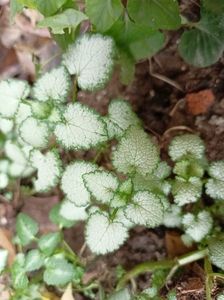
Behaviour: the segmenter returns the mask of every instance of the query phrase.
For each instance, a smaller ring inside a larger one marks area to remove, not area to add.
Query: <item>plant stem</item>
[[[98,160],[101,154],[107,149],[108,145],[104,145],[100,147],[97,152],[95,156],[92,161],[93,163],[97,163]]]
[[[71,261],[75,264],[81,265],[81,266],[83,265],[79,258],[74,252],[65,240],[63,240],[63,247],[66,253],[66,254]]]
[[[204,258],[208,255],[208,252],[207,247],[206,249],[194,251],[182,256],[178,259],[177,258],[177,262],[179,266],[183,266],[193,262]]]
[[[208,252],[207,248],[202,250],[194,251],[180,257],[180,258],[169,260],[163,260],[154,262],[148,261],[150,262],[145,262],[137,265],[123,276],[118,283],[117,288],[118,290],[124,287],[126,283],[134,277],[146,272],[152,272],[159,269],[170,269],[172,274],[180,267],[188,264],[201,259],[207,256]],[[172,272],[173,269],[174,272]]]
[[[73,83],[72,99],[73,104],[77,99],[78,88],[77,87],[77,79],[75,76]]]
[[[212,266],[208,258],[209,257],[205,257],[204,262],[205,278],[205,282],[206,296],[206,300],[212,300],[212,296],[211,295],[212,293],[213,281],[211,277],[212,276],[208,276],[213,272],[212,267]]]
[[[152,272],[159,269],[168,269],[174,267],[176,263],[174,260],[163,260],[161,261],[152,262],[152,261],[142,263],[137,265],[123,276],[118,283],[117,287],[117,291],[118,290],[124,287],[127,281],[131,280],[132,278],[137,276],[143,273],[148,272]]]

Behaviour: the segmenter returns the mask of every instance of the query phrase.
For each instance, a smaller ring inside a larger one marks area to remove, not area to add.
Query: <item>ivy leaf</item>
[[[114,24],[106,33],[107,34],[113,37],[120,49],[127,49],[130,43],[145,39],[152,35],[155,31],[156,30],[147,25],[142,24],[142,21],[141,23],[135,22],[129,18],[119,18]]]
[[[209,256],[213,264],[219,268],[223,270],[224,270],[224,255],[223,251],[224,245],[224,237],[222,236],[219,237],[210,239],[209,244]]]
[[[201,162],[197,160],[183,159],[177,162],[176,163],[173,170],[173,173],[185,179],[189,179],[191,177],[195,177],[202,178],[204,173],[204,167]]]
[[[104,32],[110,28],[120,16],[123,10],[123,6],[120,0],[87,0],[86,3],[86,12],[89,17],[90,17],[91,23],[93,23],[96,27],[97,31]]]
[[[52,103],[41,101],[31,101],[30,105],[31,111],[32,116],[37,119],[40,120],[49,119],[50,113],[51,115],[52,105],[53,107]]]
[[[49,138],[49,133],[50,135],[49,129],[46,123],[40,121],[32,117],[28,117],[28,118],[24,120],[21,124],[19,128],[19,133],[22,140],[35,148],[43,148],[47,146]]]
[[[17,254],[16,259],[15,259],[11,268],[11,272],[13,284],[13,287],[17,290],[24,290],[28,287],[29,281],[27,276],[25,273],[25,258],[24,254],[20,253],[21,254]]]
[[[128,288],[124,288],[126,289],[123,289],[114,293],[110,296],[108,300],[131,300],[134,298],[131,295],[131,294]]]
[[[113,251],[118,249],[124,242],[128,237],[128,229],[118,222],[114,221],[110,221],[109,216],[96,212],[90,216],[87,223],[86,232],[86,239],[87,243],[91,250],[93,252],[97,254],[105,254]]]
[[[180,19],[178,3],[176,0],[129,0],[127,6],[128,11],[131,19],[138,23],[147,25],[152,28],[169,30],[170,29],[177,29],[181,24],[181,19]]]
[[[209,171],[208,171],[210,176],[215,179],[222,181],[224,181],[224,160],[222,160],[218,161],[212,162],[210,166],[209,167]]]
[[[135,62],[132,56],[126,52],[119,49],[119,56],[120,74],[120,79],[122,84],[127,85],[133,81],[135,73]]]
[[[211,231],[213,223],[213,220],[209,212],[205,211],[201,211],[196,216],[190,213],[188,213],[183,216],[182,223],[184,227],[185,231],[185,233],[191,237],[195,242],[199,242]]]
[[[117,210],[116,208],[116,222],[124,224],[123,225],[123,226],[129,229],[133,228],[135,225],[134,223],[129,220],[126,216],[124,212],[124,207],[122,207]]]
[[[0,273],[3,271],[6,266],[7,262],[8,255],[8,251],[5,249],[0,249]]]
[[[76,29],[79,24],[83,21],[88,19],[88,18],[85,14],[80,11],[73,9],[67,9],[62,12],[62,13],[51,16],[44,19],[38,23],[38,26],[42,28],[47,27],[51,28],[53,34],[64,34],[65,32],[64,30],[67,28],[71,29]]]
[[[223,15],[216,15],[205,12],[207,11],[202,10],[200,22],[196,23],[193,29],[184,32],[181,38],[179,47],[179,51],[181,55],[187,63],[191,64],[197,67],[206,67],[215,63],[221,57],[224,50],[224,36]]]
[[[25,261],[25,271],[28,272],[32,272],[36,270],[39,270],[44,264],[44,258],[38,249],[33,249],[35,250],[30,250],[26,256]]]
[[[214,1],[208,0],[203,0],[203,5],[205,9],[214,13],[220,14],[221,11],[222,13],[224,8],[224,4],[223,0],[212,0]]]
[[[4,151],[5,149],[5,154],[11,162],[9,166],[7,171],[10,176],[15,177],[25,177],[30,175],[33,171],[28,160],[29,155],[31,150],[32,150],[32,147],[28,146],[26,146],[22,147],[15,143],[9,140],[5,143]]]
[[[202,192],[202,183],[200,179],[196,177],[192,177],[188,180],[185,180],[180,177],[176,177],[176,178],[172,186],[172,195],[173,193],[175,203],[179,206],[182,206],[189,203],[193,203],[197,201],[200,197]]]
[[[218,200],[224,200],[224,183],[223,181],[211,178],[209,178],[206,184],[206,194],[213,198],[213,199]]]
[[[77,39],[73,45],[70,45],[67,51],[63,56],[64,60],[63,61],[68,70],[71,75],[76,75],[78,84],[81,89],[91,91],[99,89],[103,87],[109,79],[113,69],[115,48],[114,42],[112,38],[98,34],[90,34],[86,33]]]
[[[21,245],[25,246],[35,239],[35,236],[38,232],[38,226],[37,222],[32,219],[27,215],[23,213],[20,213],[17,218],[16,223],[16,230],[17,236],[18,236],[21,243]]]
[[[34,9],[36,8],[36,0],[18,0],[19,3],[24,6],[29,8]]]
[[[6,135],[7,134],[11,132],[13,128],[14,124],[12,120],[1,118],[0,121],[0,131]]]
[[[121,99],[115,99],[110,102],[108,109],[108,116],[103,119],[107,122],[107,127],[108,135],[110,139],[114,138],[120,138],[128,128],[130,125],[137,126],[141,125],[141,121],[133,111],[129,103],[128,102]]]
[[[61,173],[61,163],[60,158],[57,152],[52,150],[53,151],[49,151],[45,154],[43,154],[38,150],[33,150],[30,156],[30,161],[32,165],[38,172],[37,178],[34,182],[35,190],[38,191],[47,191],[53,187],[56,186],[59,181],[59,180]]]
[[[164,34],[146,25],[139,23],[134,22],[128,18],[120,19],[108,30],[107,34],[113,36],[119,49],[120,59],[122,70],[126,71],[125,64],[127,64],[132,71],[131,75],[133,74],[133,62],[137,61],[140,59],[149,58],[157,52],[163,47],[165,39]],[[129,77],[130,75],[126,72]]]
[[[64,122],[56,124],[55,133],[57,140],[62,143],[65,148],[72,148],[76,150],[86,149],[86,150],[90,148],[106,142],[108,138],[107,135],[106,125],[100,116],[93,110],[79,103],[69,105],[64,113]]]
[[[172,169],[171,168],[167,163],[166,161],[160,161],[158,165],[154,172],[154,176],[159,179],[162,180],[163,180],[170,176],[171,174]]]
[[[97,171],[86,174],[83,175],[84,182],[87,189],[91,194],[94,197],[99,201],[103,203],[109,203],[111,199],[112,200],[113,196],[119,185],[119,182],[116,176],[115,177],[112,173],[105,171]]]
[[[10,80],[1,81],[0,84],[0,115],[7,118],[12,118],[15,114],[19,106],[20,101],[28,96],[30,91],[29,85],[24,81],[13,79],[8,79]]]
[[[71,164],[67,166],[64,173],[62,177],[61,186],[61,187],[63,191],[66,195],[68,199],[69,200],[78,206],[85,206],[89,204],[90,200],[90,194],[86,188],[84,184],[83,177],[83,175],[97,170],[97,166],[94,164],[89,162],[79,161],[75,161],[77,162]]]
[[[74,226],[74,221],[71,221],[63,217],[60,213],[61,207],[61,203],[58,203],[52,208],[49,214],[50,221],[57,225],[61,228],[69,228],[73,226]]]
[[[52,255],[55,250],[61,241],[61,234],[58,232],[54,232],[56,233],[52,233],[46,234],[42,236],[41,237],[38,242],[38,246],[42,253],[48,256]]]
[[[57,102],[65,102],[69,92],[71,85],[70,77],[65,67],[61,66],[52,70],[51,71],[46,73],[36,81],[36,82],[33,89],[34,98],[40,101],[46,101],[53,100]]]
[[[139,59],[144,59],[152,57],[155,54],[163,47],[165,41],[165,37],[164,34],[159,31],[155,31],[152,35],[147,38],[133,42],[129,45],[130,53],[132,54],[136,61],[141,60]]]
[[[0,189],[4,189],[8,186],[9,182],[9,178],[6,174],[2,173],[0,173]]]
[[[132,174],[136,172],[140,174],[145,175],[152,172],[156,167],[159,161],[159,155],[157,147],[153,144],[149,136],[140,128],[131,126],[127,130],[123,137],[121,139],[116,148],[113,152],[113,164],[117,171],[126,174]]]
[[[151,228],[155,227],[161,224],[163,220],[164,214],[164,209],[163,205],[160,200],[157,196],[147,191],[140,191],[136,193],[135,193],[130,204],[125,208],[125,215],[129,220],[137,225],[144,225]]]
[[[171,187],[170,183],[164,180],[162,180],[155,176],[153,171],[153,174],[148,174],[145,176],[139,174],[135,174],[135,175],[133,178],[134,190],[137,191],[142,190],[146,190],[158,195],[162,196],[167,195],[170,193]]]
[[[181,227],[182,221],[182,217],[181,212],[182,214],[181,207],[178,206],[174,204],[172,204],[165,212],[163,222],[164,225],[169,228]]]
[[[86,207],[79,207],[77,206],[72,202],[68,200],[64,200],[61,204],[60,211],[60,216],[70,221],[77,221],[86,220],[88,216],[86,211]]]
[[[206,192],[209,196],[213,198],[213,199],[222,200],[224,199],[224,173],[223,175],[224,169],[224,161],[222,160],[220,161],[212,162],[210,166],[208,171],[211,178],[209,178],[206,184]]]
[[[8,140],[5,145],[4,150],[5,150],[5,154],[9,160],[10,159],[11,161],[15,161],[20,164],[25,165],[27,162],[26,158],[22,150],[21,151],[21,147],[17,146],[19,145],[15,143],[10,140]]]
[[[113,198],[110,203],[111,207],[113,207],[117,208],[125,206],[127,202],[131,197],[131,195],[133,191],[133,183],[131,177],[123,182],[121,182],[117,190],[114,194]]]
[[[68,0],[56,0],[58,1],[52,0],[45,1],[41,0],[35,0],[37,8],[44,16],[48,16],[52,15],[58,11],[63,5]]]
[[[45,282],[49,285],[62,286],[72,281],[75,272],[74,268],[72,264],[67,262],[67,260],[61,257],[54,256],[48,259],[46,266],[46,270],[44,272],[43,278]]]
[[[26,103],[20,102],[18,109],[16,113],[15,118],[14,120],[16,125],[18,126],[26,119],[32,115],[31,107],[30,105]]]
[[[169,154],[171,158],[173,161],[177,161],[182,159],[185,157],[189,156],[199,160],[203,159],[205,151],[205,146],[203,142],[199,136],[191,134],[185,134],[180,136],[176,136],[171,142],[169,146]]]
[[[45,1],[41,0],[18,0],[18,2],[22,5],[32,9],[36,9],[38,10],[45,16],[53,15],[66,1],[67,0],[56,0],[58,1],[52,0]]]

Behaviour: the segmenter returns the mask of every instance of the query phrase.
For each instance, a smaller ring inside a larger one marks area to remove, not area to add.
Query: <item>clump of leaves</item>
[[[219,200],[224,200],[224,178],[223,174],[224,168],[224,161],[215,161],[217,162],[212,162],[210,166],[209,167],[208,171],[211,178],[209,178],[206,184],[206,193],[211,197],[214,199]]]
[[[47,5],[43,5],[42,0],[11,0],[11,13],[12,17],[19,13],[25,8],[37,9],[44,17],[38,24],[39,27],[48,27],[56,41],[64,50],[70,48],[70,54],[71,56],[74,48],[71,44],[78,35],[81,25],[88,20],[92,31],[112,37],[116,43],[117,51],[117,60],[120,65],[121,73],[121,80],[126,84],[132,80],[134,76],[134,65],[140,60],[151,57],[163,48],[168,37],[165,31],[170,30],[176,31],[181,27],[183,32],[178,49],[180,54],[186,62],[198,67],[205,67],[215,63],[222,55],[224,49],[223,44],[224,39],[223,28],[223,5],[219,0],[215,0],[212,4],[207,0],[200,1],[200,10],[199,21],[189,20],[182,15],[179,2],[176,0],[157,1],[131,0],[126,1],[118,0],[111,1],[107,0],[83,0],[84,8],[70,0],[62,0],[50,1]],[[86,71],[82,70],[78,77],[79,86],[85,89],[89,89],[88,82],[86,86],[85,77]],[[74,55],[74,62],[67,67],[72,72],[77,72],[81,65],[77,64],[80,55]],[[104,77],[109,75],[109,68],[107,71],[98,69],[97,77],[102,76]],[[100,51],[102,58],[107,54]],[[86,58],[94,53],[87,52]],[[82,50],[78,47],[79,41],[76,47],[76,51]],[[110,41],[106,37],[104,43]],[[97,86],[100,87],[100,81]]]
[[[51,211],[50,218],[58,227],[58,231],[40,236],[37,222],[24,214],[19,214],[16,225],[17,236],[15,240],[23,252],[19,253],[10,269],[14,298],[19,297],[31,286],[30,278],[32,272],[37,272],[46,284],[63,287],[71,281],[79,291],[86,292],[93,289],[82,284],[84,268],[82,262],[66,245],[63,238],[63,228],[72,227],[77,221],[85,221],[85,237],[87,245],[93,253],[97,255],[110,253],[120,248],[128,238],[130,229],[139,225],[151,228],[164,225],[182,230],[183,240],[186,244],[197,243],[199,248],[204,247],[198,254],[193,254],[194,260],[208,255],[213,264],[223,270],[223,262],[220,252],[219,234],[222,226],[213,218],[214,206],[223,199],[223,161],[213,162],[209,165],[205,156],[205,146],[200,137],[190,134],[177,136],[171,141],[168,152],[174,164],[173,168],[160,159],[159,148],[153,138],[145,132],[141,122],[128,103],[121,99],[114,99],[110,101],[107,115],[102,116],[93,109],[77,101],[76,88],[92,91],[101,88],[107,83],[112,73],[116,55],[119,51],[118,43],[107,35],[85,33],[77,38],[63,55],[62,65],[39,77],[33,87],[20,80],[5,80],[0,83],[1,98],[0,111],[0,127],[2,134],[2,150],[0,160],[0,188],[5,193],[10,192],[16,178],[27,179],[23,183],[33,187],[33,193],[55,192],[59,189],[63,198]],[[178,28],[179,16],[171,20],[163,10],[163,25],[158,18],[148,20],[159,35],[158,29]],[[138,297],[159,297],[160,283],[158,274],[154,273],[152,286]],[[76,151],[88,151],[95,148],[96,158],[84,160],[71,159],[69,153],[75,158]],[[131,0],[127,6],[133,19],[140,20],[141,11],[137,9],[137,2]],[[110,19],[111,25],[103,24],[108,32],[115,30],[121,20],[120,6],[117,6],[117,16],[114,24]],[[4,249],[0,251],[0,272],[6,266],[7,253]],[[208,208],[203,200],[204,188],[214,203]],[[111,163],[101,164],[100,155],[106,150]],[[178,10],[177,2],[173,1],[168,10]],[[33,242],[37,248],[28,251],[24,249]],[[188,259],[178,260],[178,267],[184,265]],[[132,38],[132,29],[133,23],[127,32]],[[94,15],[90,2],[87,10]],[[159,9],[155,3],[153,7],[156,13]],[[149,12],[149,7],[144,3],[145,10]],[[148,21],[143,17],[144,27]],[[173,262],[164,265],[172,267]]]
[[[76,286],[81,288],[81,281],[84,271],[82,264],[77,257],[68,250],[64,241],[62,233],[58,231],[42,235],[38,235],[39,227],[37,222],[24,213],[20,213],[17,218],[16,225],[16,243],[25,250],[23,247],[27,247],[31,243],[36,243],[36,248],[17,254],[17,255],[10,269],[12,280],[12,285],[13,289],[12,294],[14,298],[19,297],[26,296],[28,292],[32,290],[32,283],[29,278],[32,272],[36,272],[36,274],[42,274],[43,281],[48,285],[53,285],[58,287],[63,286],[72,281]],[[6,259],[7,255],[1,249],[1,262]]]

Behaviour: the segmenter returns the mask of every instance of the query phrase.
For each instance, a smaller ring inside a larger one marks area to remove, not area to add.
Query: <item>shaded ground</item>
[[[115,73],[111,81],[105,89],[92,95],[82,92],[77,93],[79,100],[90,105],[105,115],[110,99],[120,97],[127,99],[132,105],[134,109],[143,121],[145,130],[153,134],[161,149],[162,156],[166,157],[166,148],[171,136],[186,131],[192,131],[201,135],[207,145],[207,155],[209,159],[224,159],[224,69],[224,59],[209,68],[199,69],[186,65],[177,53],[178,39],[178,33],[169,37],[166,47],[150,61],[151,69],[148,61],[137,64],[134,82],[126,87],[119,82],[118,72]],[[32,53],[43,63],[60,51],[52,41],[46,31],[37,31],[29,24],[36,23],[37,16],[29,15],[19,19],[14,27],[8,27],[7,14],[8,10],[7,6],[0,6],[0,78],[6,78],[10,76],[14,76],[27,79],[32,82],[35,76],[34,66],[32,62]],[[92,258],[87,248],[82,255],[90,261],[86,280],[99,277],[108,291],[113,287],[116,266],[121,264],[124,268],[129,269],[138,263],[147,260],[154,260],[163,258],[167,253],[172,256],[180,254],[171,249],[172,239],[163,227],[153,231],[140,227],[131,231],[129,239],[121,249],[113,254],[103,257]],[[50,207],[58,201],[57,197],[44,198],[40,196],[30,199],[26,199],[24,203],[19,200],[14,206],[0,202],[0,226],[13,230],[16,213],[20,210],[28,213],[41,223],[41,231],[47,232],[53,229],[47,217]],[[203,271],[199,264],[193,264],[171,282],[170,288],[176,287],[178,293],[178,299],[204,299],[203,276]],[[188,111],[186,97],[189,93],[198,92],[207,89],[211,90],[215,96],[215,100],[212,106],[203,114],[195,115]],[[82,224],[74,228],[66,231],[66,237],[68,242],[75,251],[80,251],[84,243],[83,227]],[[137,287],[141,289],[147,287],[150,276],[146,274],[136,281]],[[49,68],[57,63],[58,58],[45,66]],[[197,17],[197,9],[191,13],[192,18]],[[175,243],[179,243],[178,234]],[[107,164],[107,157],[102,158]],[[172,80],[171,84],[166,82]]]

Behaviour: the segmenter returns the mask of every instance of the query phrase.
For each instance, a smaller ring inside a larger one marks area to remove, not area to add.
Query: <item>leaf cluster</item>
[[[179,4],[177,0],[151,0],[147,1],[143,0],[128,0],[126,4],[119,0],[85,0],[83,9],[76,0],[49,0],[45,6],[42,0],[11,0],[11,10],[12,16],[26,8],[37,9],[43,16],[43,20],[39,22],[39,27],[48,27],[55,39],[65,51],[79,34],[81,25],[88,21],[91,25],[91,30],[114,38],[118,51],[117,60],[120,66],[122,82],[126,84],[132,80],[134,75],[134,64],[140,60],[150,58],[164,47],[167,37],[166,30],[177,30],[183,27],[183,34],[181,35],[178,49],[180,54],[186,62],[198,67],[206,67],[216,62],[222,55],[224,49],[223,18],[224,14],[222,1],[218,0],[212,1],[205,0],[201,1],[199,21],[195,22],[186,19],[182,14]]]

